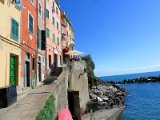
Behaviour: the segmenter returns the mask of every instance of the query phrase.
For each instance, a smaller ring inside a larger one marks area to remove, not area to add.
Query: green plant
[[[55,97],[52,95],[51,95],[46,102],[44,107],[43,108],[39,113],[36,118],[36,120],[53,120],[55,116]]]
[[[88,81],[91,86],[96,85],[96,82],[97,78],[94,73],[95,66],[94,61],[93,61],[91,56],[89,55],[87,55],[81,58],[83,59],[81,60],[85,60],[87,65],[84,71],[85,72],[87,72],[88,76]]]

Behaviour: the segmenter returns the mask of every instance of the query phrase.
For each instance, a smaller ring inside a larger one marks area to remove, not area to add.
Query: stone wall
[[[56,84],[54,89],[52,90],[52,94],[54,95],[56,100],[55,101],[55,102],[56,116],[60,110],[66,107],[68,107],[68,97],[67,93],[68,85],[68,71],[63,71],[59,77],[57,79],[59,80],[55,81],[55,85]]]
[[[68,90],[75,91],[79,91],[79,95],[80,105],[81,113],[84,113],[86,109],[86,104],[88,103],[89,99],[88,82],[88,78],[87,73],[84,72],[86,65],[85,61],[75,62],[77,61],[69,63],[65,68],[64,66],[63,71],[55,82],[55,86],[52,92],[52,93],[55,97],[56,98],[55,102],[56,114],[57,115],[60,110],[66,107],[68,107]]]
[[[73,62],[72,62],[68,64],[69,70],[69,77],[68,82],[69,90],[78,91],[79,91],[80,107],[82,113],[84,113],[86,109],[86,104],[88,103],[89,99],[88,83],[88,77],[86,71],[85,73],[86,63],[85,61],[75,61]]]

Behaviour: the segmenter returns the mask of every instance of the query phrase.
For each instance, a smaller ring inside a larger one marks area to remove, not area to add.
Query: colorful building
[[[5,0],[0,0],[1,19],[0,20],[0,60],[1,60],[0,64],[1,68],[0,71],[0,87],[3,87],[11,85],[16,85],[21,88],[28,87],[32,87],[37,85],[44,80],[45,75],[50,74],[52,67],[56,68],[57,67],[61,67],[63,63],[68,56],[64,55],[67,52],[74,49],[74,32],[70,21],[65,14],[65,12],[61,12],[58,0],[15,0],[11,1]]]
[[[0,24],[0,88],[12,85],[19,85],[21,81],[20,76],[21,67],[20,67],[22,62],[21,61],[21,47],[20,34],[21,16],[21,6],[20,0],[18,4],[17,1],[4,0],[0,0],[0,9],[1,13]]]
[[[21,86],[24,87],[28,87],[35,86],[36,82],[36,65],[37,47],[37,0],[22,0],[22,3],[25,7],[26,8],[22,10],[21,21],[21,40],[22,44],[21,59],[22,60],[21,65]]]
[[[63,61],[62,56],[63,56],[62,53],[61,36],[61,16],[60,7],[57,0],[46,0],[46,38],[47,54],[47,65],[48,73],[50,73],[51,67],[55,67],[53,68],[60,67],[62,64],[62,59]]]
[[[46,71],[45,64],[45,59],[46,53],[45,55],[46,51],[45,53],[46,47],[46,40],[45,33],[46,35],[45,30],[46,29],[45,26],[45,2],[46,4],[45,0],[38,0],[38,14],[37,12],[38,18],[38,26],[37,31],[38,29],[37,36],[38,36],[37,39],[37,53],[38,51],[37,58],[37,84],[38,84],[44,80],[45,75]]]
[[[65,53],[74,49],[74,33],[71,22],[66,15],[64,11],[62,11],[61,14],[61,19],[62,33],[62,40],[63,54],[63,59],[64,63],[69,56],[65,54]]]

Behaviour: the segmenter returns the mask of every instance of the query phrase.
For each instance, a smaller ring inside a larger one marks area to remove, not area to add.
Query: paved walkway
[[[46,100],[50,95],[51,91],[54,89],[54,85],[56,84],[53,84],[49,85],[45,85],[34,89],[29,91],[27,95],[16,103],[11,106],[7,107],[9,108],[0,109],[0,120],[35,120],[36,117],[40,110],[43,106],[44,105]]]

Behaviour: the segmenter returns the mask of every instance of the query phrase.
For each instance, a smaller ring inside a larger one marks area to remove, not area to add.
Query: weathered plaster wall
[[[68,71],[63,71],[60,76],[59,76],[57,81],[56,82],[55,88],[53,89],[52,93],[55,97],[56,100],[55,101],[56,114],[58,114],[58,112],[62,109],[66,107],[68,107],[68,97],[67,93],[68,85]]]
[[[70,67],[69,82],[69,89],[73,90],[74,91],[79,91],[80,106],[82,114],[84,111],[85,113],[86,107],[87,102],[88,104],[89,98],[88,83],[88,77],[86,72],[84,72],[84,70],[86,66],[86,65],[85,61],[74,61],[76,62],[72,62],[69,66],[70,66],[69,69]]]

